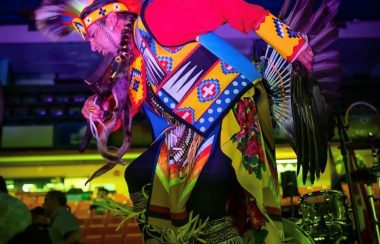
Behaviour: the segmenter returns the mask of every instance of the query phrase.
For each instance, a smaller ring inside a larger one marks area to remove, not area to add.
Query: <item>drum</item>
[[[301,227],[294,222],[290,220],[283,218],[282,220],[284,231],[285,238],[282,242],[282,243],[293,244],[314,244],[315,242],[311,236],[301,229]]]
[[[348,235],[348,229],[351,223],[348,213],[348,206],[345,198],[342,192],[333,190],[324,190],[309,193],[300,198],[300,212],[302,216],[302,220],[301,225],[304,230],[313,237],[314,240],[331,241],[343,238]]]

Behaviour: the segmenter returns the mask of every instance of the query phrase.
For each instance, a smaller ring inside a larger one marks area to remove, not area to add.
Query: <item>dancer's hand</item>
[[[95,101],[96,95],[91,95],[93,96],[88,97],[83,106],[81,112],[84,117],[88,120],[89,120],[91,116],[92,120],[96,122],[100,120],[100,121],[104,121],[110,113],[110,112],[114,106],[114,101],[113,96],[111,96],[104,101],[101,107],[97,104],[95,104]]]

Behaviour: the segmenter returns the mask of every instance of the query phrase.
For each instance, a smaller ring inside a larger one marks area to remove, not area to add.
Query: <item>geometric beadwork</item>
[[[195,123],[194,122],[194,109],[188,107],[186,108],[179,108],[174,111],[177,115],[187,122],[191,124]]]
[[[238,73],[238,71],[228,64],[221,61],[220,63],[222,70],[223,73],[226,74],[231,74]]]
[[[273,19],[276,31],[279,37],[284,38],[284,34],[282,28],[283,23],[278,19],[274,18]]]
[[[130,77],[130,85],[132,89],[136,92],[138,91],[141,79],[141,73],[140,71],[136,69],[132,69],[132,71]]]
[[[299,38],[300,36],[297,32],[292,29],[288,27],[286,27],[289,39],[290,38]]]
[[[184,46],[185,45],[182,45],[178,47],[164,47],[165,50],[169,51],[169,52],[174,54],[181,50]]]
[[[220,88],[219,81],[215,79],[208,79],[210,80],[205,80],[199,83],[197,90],[198,100],[202,102],[205,102],[213,100],[214,98],[218,96],[220,92]]]
[[[172,58],[165,56],[157,56],[157,58],[161,67],[167,71],[165,72],[171,72],[172,68],[172,64],[173,64]]]

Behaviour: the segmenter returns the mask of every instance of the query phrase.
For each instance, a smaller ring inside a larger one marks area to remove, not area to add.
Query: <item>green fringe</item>
[[[119,203],[109,198],[102,198],[94,202],[94,205],[107,209],[114,216],[124,216],[124,217],[116,229],[119,230],[129,218],[136,218],[137,223],[143,226],[143,231],[153,238],[163,243],[174,244],[189,244],[195,241],[202,243],[206,243],[208,242],[200,237],[205,234],[204,230],[208,223],[209,219],[202,221],[199,215],[194,216],[192,210],[189,214],[189,222],[179,228],[171,227],[165,227],[153,226],[146,223],[145,218],[145,214],[146,210],[136,211],[134,210],[133,206]],[[240,236],[235,236],[218,244],[243,244],[243,240]],[[148,199],[148,195],[145,190],[146,186],[144,186],[142,192],[143,196]],[[216,225],[208,228],[218,229],[219,225]],[[156,237],[158,233],[161,237]]]
[[[124,217],[118,226],[116,230],[118,231],[128,219],[135,218],[138,224],[145,224],[145,214],[146,210],[136,211],[134,210],[133,206],[122,204],[111,199],[105,196],[92,204],[109,210],[113,216],[124,216]],[[144,198],[148,199],[149,197],[146,188],[151,185],[149,184],[146,185],[142,187],[142,194]]]
[[[242,237],[238,236],[237,236],[235,237],[234,237],[230,239],[219,243],[220,244],[243,244],[243,240]]]
[[[107,209],[110,211],[111,215],[116,216],[124,216],[124,217],[118,226],[116,230],[119,230],[124,224],[128,219],[135,218],[138,223],[141,224],[145,223],[145,210],[139,211],[134,211],[133,206],[122,204],[113,200],[109,198],[101,198],[103,199],[94,202],[93,204],[100,207]]]
[[[201,230],[207,225],[208,219],[202,221],[198,215],[193,217],[193,212],[189,212],[189,219],[188,223],[178,228],[166,228],[147,225],[145,229],[146,233],[150,234],[153,238],[158,239],[161,243],[180,244],[189,244],[191,240],[196,240],[202,243],[207,243],[205,240],[199,237],[201,235],[205,233]],[[161,233],[161,238],[159,238],[150,233],[150,231]]]

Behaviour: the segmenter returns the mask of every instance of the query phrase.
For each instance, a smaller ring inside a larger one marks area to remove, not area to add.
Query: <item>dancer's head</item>
[[[135,17],[139,10],[139,4],[135,1],[130,1],[116,2],[113,0],[96,0],[82,11],[79,17],[73,20],[73,24],[76,30],[90,42],[92,51],[97,52],[103,55],[110,53],[116,54],[120,48],[120,44],[122,39],[122,32],[126,24],[134,21]],[[82,26],[84,28],[77,28]]]

